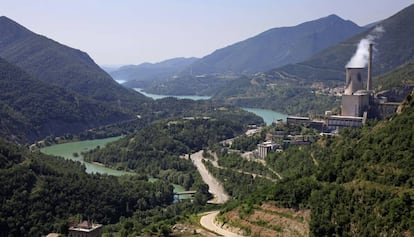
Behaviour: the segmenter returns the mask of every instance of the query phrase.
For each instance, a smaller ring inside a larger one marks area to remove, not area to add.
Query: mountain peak
[[[9,18],[5,16],[0,16],[0,26],[2,26],[2,28],[6,26],[12,26],[27,30],[27,29],[22,26],[16,22]]]
[[[329,15],[323,18],[326,18],[324,19],[337,20],[344,20],[344,19],[335,14],[331,14]],[[322,17],[321,19],[323,19]]]
[[[32,33],[30,31],[21,25],[9,18],[5,16],[0,16],[0,32],[1,38],[0,45],[2,44],[6,44],[19,38],[28,36]]]

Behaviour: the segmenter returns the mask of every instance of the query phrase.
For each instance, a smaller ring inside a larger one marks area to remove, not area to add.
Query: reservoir
[[[255,114],[258,116],[262,117],[266,125],[270,125],[280,119],[284,121],[286,121],[286,117],[287,119],[288,115],[284,114],[274,111],[266,109],[250,108],[241,108],[244,110]]]
[[[40,150],[43,153],[50,155],[59,156],[69,160],[78,161],[85,165],[87,173],[96,173],[112,175],[116,176],[127,175],[132,175],[135,173],[125,171],[112,169],[99,164],[86,162],[83,159],[81,152],[85,152],[93,149],[99,146],[102,147],[109,143],[120,139],[123,136],[117,136],[119,137],[114,137],[102,139],[89,140],[83,141],[60,144],[45,147]],[[176,184],[172,184],[174,187],[174,192],[179,192],[186,191],[184,187]],[[156,178],[149,178],[149,182],[153,182],[157,180]],[[181,199],[189,198],[191,196],[187,195],[188,196],[182,196]],[[74,153],[79,154],[75,157]]]
[[[93,149],[99,146],[104,147],[108,143],[119,139],[123,136],[117,136],[119,137],[114,137],[102,139],[88,140],[84,141],[74,142],[67,143],[54,145],[42,148],[40,151],[43,153],[50,155],[59,156],[69,160],[78,161],[85,165],[87,173],[95,173],[106,174],[110,175],[119,176],[127,174],[132,174],[134,173],[123,171],[117,170],[105,167],[105,166],[93,163],[85,162],[81,153],[81,152],[85,152]],[[78,156],[73,155],[77,152]]]
[[[274,122],[276,122],[276,120],[281,119],[285,122],[288,115],[287,115],[274,111],[266,109],[252,108],[241,108],[244,110],[255,114],[258,116],[262,117],[266,125],[270,125]],[[180,99],[202,100],[207,100],[211,98],[210,96],[185,96],[165,95],[161,95],[148,93],[144,92],[141,88],[135,88],[135,90],[148,97],[156,100],[168,97],[174,97]]]
[[[161,95],[148,93],[144,92],[141,88],[135,88],[133,89],[144,95],[150,98],[155,99],[155,100],[164,98],[169,97],[173,97],[178,99],[182,99],[199,100],[207,100],[212,98],[209,96],[199,96],[193,95],[189,96],[171,95]]]

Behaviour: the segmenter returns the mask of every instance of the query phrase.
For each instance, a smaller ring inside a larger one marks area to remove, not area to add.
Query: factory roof
[[[333,115],[331,116],[329,116],[328,119],[330,118],[337,119],[349,119],[358,120],[362,120],[363,118],[364,117],[349,116]]]
[[[308,117],[303,117],[291,116],[286,117],[289,119],[305,120],[310,120],[310,118]]]

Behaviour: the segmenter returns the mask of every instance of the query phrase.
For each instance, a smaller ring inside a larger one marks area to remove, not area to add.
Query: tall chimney
[[[372,89],[372,54],[373,44],[370,44],[369,47],[369,55],[368,70],[367,87],[367,91],[371,91]]]

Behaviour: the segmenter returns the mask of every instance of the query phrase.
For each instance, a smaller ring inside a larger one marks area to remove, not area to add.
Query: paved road
[[[208,212],[207,215],[202,216],[200,220],[200,224],[205,228],[213,232],[217,233],[226,237],[245,237],[245,236],[237,234],[221,228],[214,223],[214,220],[219,212],[220,211],[215,211],[211,212]]]
[[[210,202],[210,203],[221,204],[227,202],[229,198],[228,194],[225,191],[222,185],[218,181],[215,177],[210,174],[202,162],[203,158],[202,153],[204,151],[199,151],[190,155],[191,159],[198,170],[204,182],[209,185],[209,192],[213,194],[215,198],[211,201]]]

